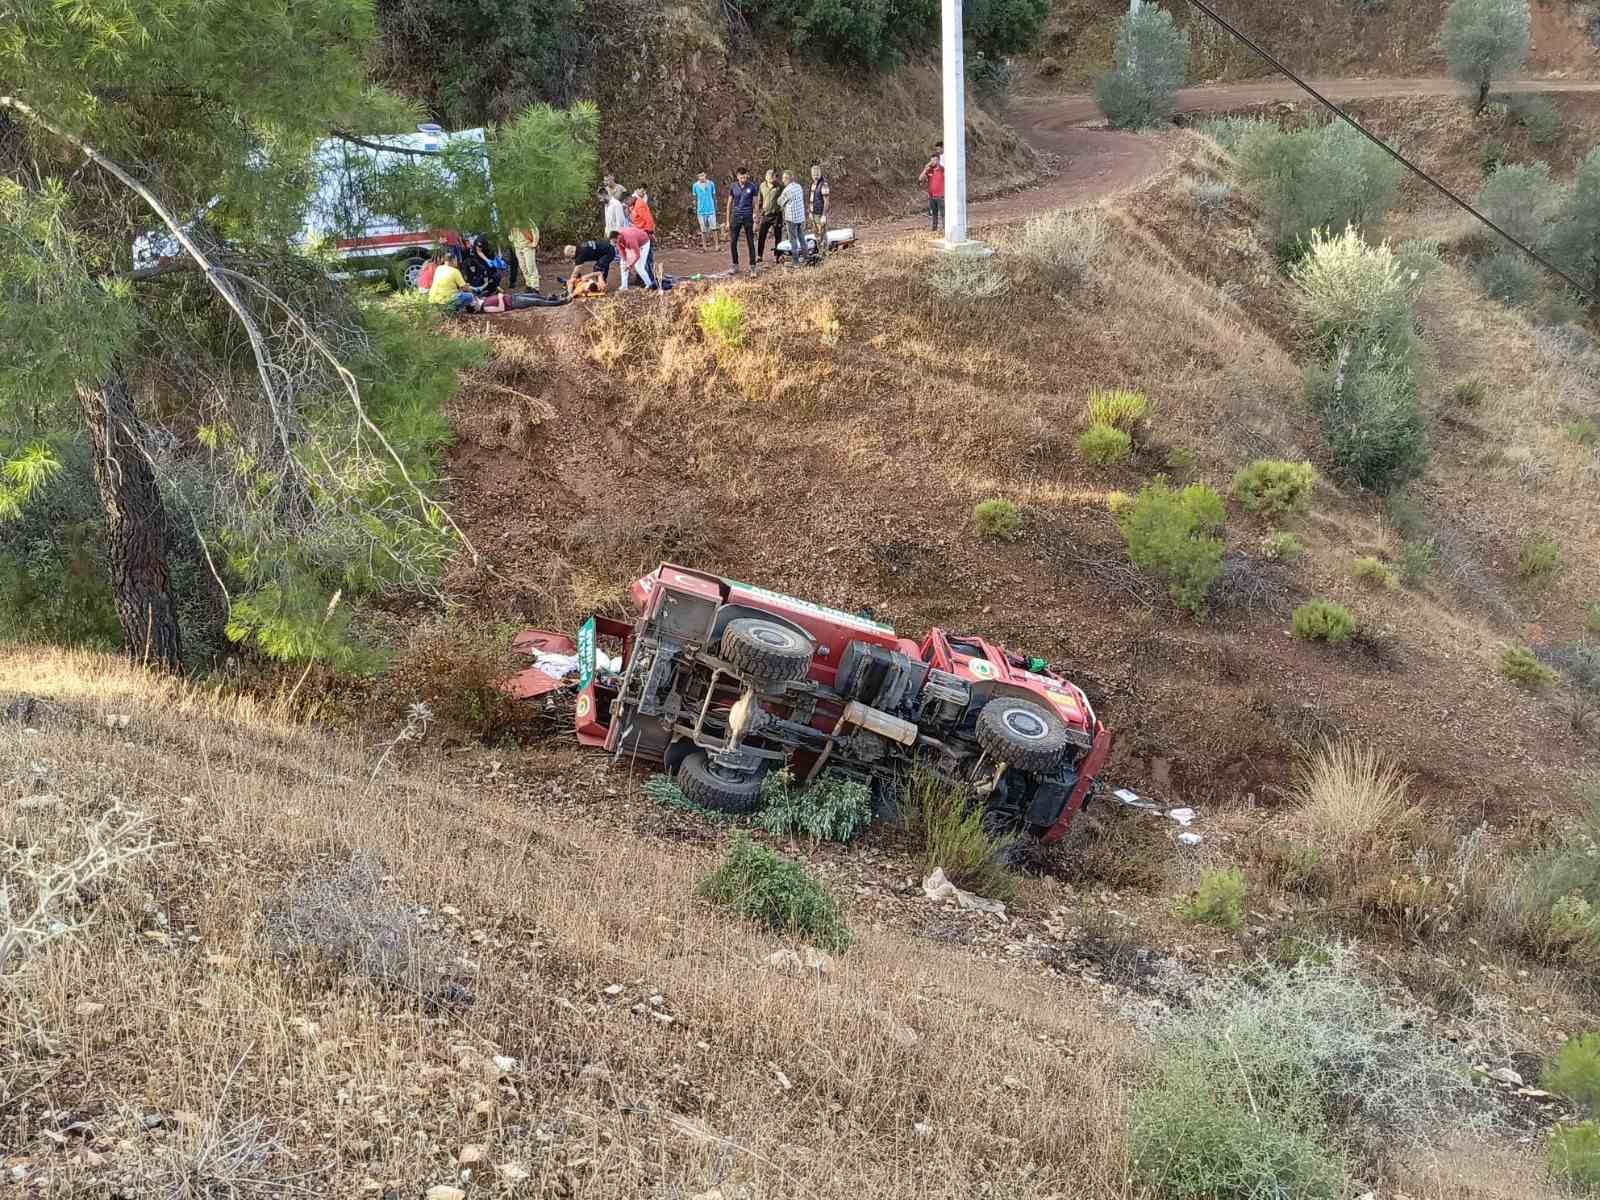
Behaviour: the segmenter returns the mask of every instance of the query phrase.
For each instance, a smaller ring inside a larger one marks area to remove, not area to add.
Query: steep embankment
[[[1350,0],[1314,0],[1290,5],[1274,0],[1244,0],[1218,7],[1225,17],[1296,71],[1325,76],[1441,75],[1445,66],[1437,35],[1449,0],[1406,0],[1394,3],[1357,3]],[[1118,23],[1129,8],[1123,0],[1058,0],[1037,52],[1031,57],[1029,73],[1051,90],[1079,91],[1109,67]],[[1527,69],[1530,74],[1593,75],[1600,71],[1600,44],[1592,35],[1597,11],[1593,5],[1562,0],[1532,0],[1533,34]],[[1271,70],[1258,57],[1188,5],[1180,2],[1168,5],[1191,36],[1190,80],[1194,82],[1246,79],[1267,75]]]

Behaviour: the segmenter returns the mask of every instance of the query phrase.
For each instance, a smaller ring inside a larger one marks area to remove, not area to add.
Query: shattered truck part
[[[631,624],[597,616],[584,623],[577,638],[526,630],[513,645],[529,653],[576,650],[578,660],[577,739],[628,761],[660,762],[691,800],[720,812],[747,812],[757,806],[765,773],[784,768],[803,784],[828,771],[858,780],[888,800],[908,772],[920,768],[972,791],[986,806],[987,827],[1026,832],[1048,843],[1059,839],[1089,800],[1113,742],[1083,691],[1042,663],[976,637],[936,628],[915,642],[866,614],[857,614],[665,563],[629,588],[637,617]],[[533,697],[550,690],[536,669],[507,681],[513,695]],[[602,639],[620,647],[614,659],[597,647]]]

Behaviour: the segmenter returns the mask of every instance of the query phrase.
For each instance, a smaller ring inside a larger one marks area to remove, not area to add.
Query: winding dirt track
[[[976,229],[1021,220],[1042,210],[1075,206],[1134,187],[1158,169],[1165,155],[1160,138],[1112,131],[1099,126],[1103,120],[1092,96],[1076,94],[1028,99],[1013,106],[1011,117],[1019,131],[1037,150],[1056,157],[1062,165],[1060,172],[1037,187],[969,205],[969,224]],[[1286,79],[1188,88],[1177,93],[1178,113],[1216,113],[1284,100],[1313,103],[1305,93]],[[1312,85],[1333,101],[1419,96],[1461,95],[1461,86],[1447,77],[1309,80]],[[667,269],[678,276],[727,270],[727,249],[703,253],[697,249],[673,248],[666,252]],[[1600,93],[1600,80],[1513,80],[1497,85],[1495,92]],[[864,242],[896,238],[928,229],[922,218],[891,218],[854,222]],[[907,164],[907,192],[916,191],[915,164]]]

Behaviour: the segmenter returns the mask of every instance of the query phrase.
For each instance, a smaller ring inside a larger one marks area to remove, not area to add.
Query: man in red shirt
[[[658,287],[651,274],[652,240],[649,232],[637,225],[611,232],[609,239],[618,252],[620,260],[621,290],[628,290],[630,270],[635,271],[646,288]]]
[[[926,182],[931,231],[937,233],[942,231],[944,220],[945,172],[943,162],[942,143],[936,143],[933,148],[932,155],[919,176],[919,181]]]

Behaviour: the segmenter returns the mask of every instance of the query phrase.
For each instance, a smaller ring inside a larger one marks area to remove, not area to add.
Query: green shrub
[[[1524,244],[1535,245],[1545,237],[1558,197],[1556,185],[1552,181],[1548,164],[1541,162],[1499,166],[1489,177],[1479,192],[1478,207],[1494,222]]]
[[[799,937],[825,949],[843,952],[851,939],[842,913],[830,895],[798,863],[754,842],[742,833],[734,836],[721,864],[698,884],[697,895],[732,909],[739,916],[783,935]]]
[[[1436,558],[1436,551],[1432,542],[1406,542],[1401,547],[1401,579],[1405,586],[1412,589],[1419,588],[1432,571]]]
[[[1600,1190],[1600,1128],[1594,1121],[1583,1121],[1571,1125],[1561,1126],[1552,1131],[1549,1154],[1552,1168],[1557,1175],[1569,1179],[1590,1194]]]
[[[1394,249],[1395,259],[1401,273],[1402,282],[1413,296],[1420,292],[1428,279],[1441,265],[1441,248],[1438,239],[1413,238],[1401,241]]]
[[[1091,465],[1104,466],[1119,464],[1126,461],[1132,454],[1132,441],[1128,433],[1109,424],[1092,424],[1080,434],[1077,444],[1080,456]]]
[[[1395,589],[1398,585],[1398,579],[1393,569],[1381,559],[1371,555],[1356,557],[1352,566],[1352,575],[1361,582],[1383,589]]]
[[[1316,472],[1311,463],[1268,459],[1260,459],[1241,469],[1233,476],[1232,493],[1248,511],[1270,517],[1307,512],[1316,483]]]
[[[1122,129],[1142,129],[1165,122],[1172,114],[1175,96],[1186,80],[1189,45],[1188,34],[1177,26],[1171,13],[1153,3],[1123,17],[1115,42],[1112,71],[1096,81],[1094,98],[1112,127]]]
[[[1556,677],[1555,672],[1539,660],[1532,650],[1525,647],[1510,646],[1504,650],[1500,659],[1500,671],[1508,679],[1531,690],[1539,690],[1549,685]]]
[[[1477,264],[1475,273],[1480,285],[1489,296],[1510,307],[1526,307],[1537,296],[1540,280],[1539,269],[1517,250],[1505,250],[1494,253]]]
[[[707,340],[718,346],[735,348],[743,344],[746,318],[746,308],[742,301],[730,295],[719,293],[701,300],[697,309],[699,325]]]
[[[1338,231],[1350,226],[1365,228],[1380,221],[1394,201],[1402,168],[1345,123],[1337,121],[1286,133],[1270,123],[1241,137],[1236,150],[1242,178],[1268,212],[1274,245],[1287,246],[1305,241],[1315,230]]]
[[[1226,116],[1202,120],[1195,127],[1196,131],[1216,141],[1221,148],[1230,153],[1236,152],[1242,143],[1250,137],[1258,135],[1275,135],[1281,131],[1277,123],[1262,117],[1241,116]]]
[[[1165,460],[1165,465],[1168,470],[1176,474],[1186,474],[1194,468],[1197,460],[1194,452],[1184,447],[1173,447],[1168,453]]]
[[[1181,904],[1180,910],[1187,919],[1195,922],[1215,925],[1230,930],[1242,928],[1247,887],[1243,873],[1235,867],[1204,872],[1196,891]]]
[[[1355,631],[1356,623],[1349,611],[1342,606],[1332,602],[1318,599],[1304,603],[1295,609],[1292,618],[1292,627],[1295,635],[1306,640],[1322,640],[1331,645],[1338,645],[1347,640]]]
[[[1486,178],[1491,177],[1504,165],[1508,153],[1504,144],[1499,138],[1490,138],[1484,144],[1480,151],[1478,160],[1481,171]]]
[[[668,775],[660,773],[649,776],[641,786],[641,794],[661,806],[687,812],[713,823],[728,823],[734,819],[730,814],[708,808],[690,799]]]
[[[974,524],[982,536],[1003,540],[1013,540],[1020,534],[1021,520],[1019,512],[1014,503],[1002,498],[991,498],[980,502],[973,509]]]
[[[1586,607],[1584,625],[1585,631],[1592,635],[1600,635],[1600,603],[1591,603]]]
[[[1600,441],[1600,425],[1592,419],[1587,418],[1569,423],[1565,426],[1565,431],[1568,437],[1581,446],[1590,447]]]
[[[1562,123],[1559,111],[1547,97],[1532,93],[1517,93],[1507,98],[1507,108],[1517,122],[1528,131],[1529,141],[1535,146],[1546,146],[1560,139],[1562,131]]]
[[[1160,478],[1142,489],[1133,503],[1120,515],[1119,522],[1133,564],[1166,580],[1173,601],[1196,616],[1204,615],[1207,592],[1220,572],[1225,545],[1216,532],[1223,526],[1225,513],[1221,499],[1211,488],[1197,484],[1175,491]]]
[[[770,772],[763,781],[762,794],[763,810],[755,821],[759,827],[773,834],[790,835],[802,834],[816,841],[847,842],[872,823],[873,811],[870,788],[864,783],[835,774],[826,774],[804,789],[795,788],[789,771]]]
[[[1570,1040],[1561,1047],[1552,1063],[1547,1066],[1540,1077],[1541,1087],[1565,1096],[1579,1105],[1592,1117],[1600,1116],[1600,1033],[1591,1032]]]
[[[1411,288],[1387,242],[1374,246],[1367,244],[1353,225],[1347,225],[1340,234],[1328,235],[1319,229],[1311,231],[1307,251],[1290,273],[1297,287],[1293,297],[1305,321],[1332,349],[1351,342],[1393,346],[1403,345],[1411,323]]]
[[[1488,382],[1479,376],[1468,376],[1457,381],[1453,390],[1454,399],[1462,408],[1479,409],[1488,395]]]
[[[1307,376],[1312,403],[1320,411],[1324,436],[1333,457],[1345,474],[1362,486],[1382,493],[1394,490],[1422,473],[1428,457],[1425,425],[1409,367],[1401,357],[1384,350],[1356,350],[1347,361],[1343,387],[1336,386],[1337,370],[1314,368]]]
[[[1125,491],[1113,490],[1105,495],[1105,504],[1108,511],[1115,515],[1119,515],[1131,507],[1135,499]]]
[[[1149,406],[1146,396],[1142,392],[1120,389],[1100,389],[1091,392],[1088,397],[1086,407],[1087,424],[1091,427],[1098,425],[1109,426],[1123,431],[1131,435],[1143,424],[1148,414]]]
[[[1556,574],[1561,564],[1560,546],[1551,535],[1543,531],[1531,531],[1523,539],[1519,547],[1516,575],[1519,580],[1527,584],[1540,584],[1546,582]]]
[[[917,842],[925,868],[942,867],[949,881],[978,895],[1009,901],[1016,893],[1016,880],[1001,862],[1013,839],[1009,834],[995,834],[985,827],[983,802],[962,786],[944,780],[922,767],[899,779],[895,802],[898,823]]]
[[[1457,1129],[1483,1126],[1464,1060],[1415,1014],[1397,1010],[1364,978],[1356,956],[1340,945],[1297,945],[1292,967],[1262,960],[1245,972],[1190,992],[1186,1006],[1158,1023],[1155,1072],[1132,1098],[1129,1126],[1129,1154],[1151,1195],[1211,1200],[1327,1200],[1344,1194],[1344,1147],[1364,1160],[1383,1157],[1392,1149],[1428,1146]]]
[[[1262,540],[1261,549],[1262,556],[1270,560],[1292,561],[1300,556],[1303,551],[1303,546],[1294,534],[1284,531],[1275,531],[1266,535]]]

